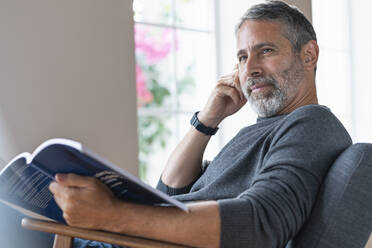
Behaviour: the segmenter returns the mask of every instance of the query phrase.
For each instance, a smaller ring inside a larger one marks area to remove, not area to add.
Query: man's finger
[[[86,187],[91,186],[95,179],[96,178],[84,176],[80,176],[75,174],[70,173],[68,174],[56,174],[55,178],[57,182],[64,186],[75,187]]]
[[[64,197],[65,199],[66,190],[67,188],[63,186],[56,182],[52,182],[49,186],[49,189],[50,191],[53,195],[56,202],[59,207],[63,210],[65,206],[65,202]]]
[[[63,210],[65,207],[65,201],[64,200],[59,198],[58,196],[54,196],[54,199],[58,206]]]
[[[56,195],[61,196],[66,195],[67,193],[78,190],[78,188],[76,187],[71,187],[63,185],[60,183],[56,182],[52,182],[51,184],[50,182],[49,189],[50,191],[53,195],[58,196]]]
[[[52,182],[51,184],[50,182],[49,189],[52,194],[56,194],[58,192],[59,188],[58,183],[54,182]]]
[[[227,96],[232,99],[233,102],[238,105],[241,100],[239,94],[239,93],[236,88],[228,86],[222,84],[218,86],[218,94],[221,96]]]
[[[218,81],[219,86],[220,85],[225,85],[230,87],[234,87],[234,82],[232,77],[229,78],[221,79]]]
[[[238,89],[241,100],[244,100],[245,98],[245,97],[242,90],[240,81],[239,76],[239,71],[237,68],[236,70],[233,81],[234,82],[234,86]]]
[[[234,71],[229,74],[221,76],[218,81],[218,84],[222,84],[233,87],[236,87],[240,94],[240,96],[243,96],[241,92],[241,90],[239,80],[239,72],[237,67],[234,67]]]

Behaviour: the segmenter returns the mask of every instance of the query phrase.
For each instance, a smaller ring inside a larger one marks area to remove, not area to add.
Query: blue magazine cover
[[[84,176],[93,176],[97,178],[107,186],[114,194],[119,199],[130,202],[151,205],[156,205],[175,206],[187,212],[188,210],[185,204],[178,201],[142,182],[141,180],[119,167],[99,156],[78,142],[66,139],[51,139],[40,145],[32,154],[28,153],[22,153],[12,160],[0,173],[0,201],[34,218],[65,223],[61,210],[57,205],[53,197],[48,188],[49,184],[54,180],[54,176],[58,173],[73,173]]]

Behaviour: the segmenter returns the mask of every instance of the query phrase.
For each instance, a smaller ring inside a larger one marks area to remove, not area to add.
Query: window
[[[138,119],[140,155],[140,178],[152,185],[156,183],[169,155],[179,141],[189,128],[189,121],[193,113],[203,106],[216,80],[216,62],[214,20],[214,0],[134,0],[133,4],[135,25],[136,80],[138,105]]]
[[[372,39],[369,24],[366,19],[372,6],[371,1],[333,0],[324,1],[318,0],[313,0],[313,15],[314,25],[319,37],[320,48],[319,69],[323,68],[320,72],[317,78],[320,100],[330,106],[346,127],[353,138],[354,143],[361,142],[371,142],[372,137],[371,120],[372,122],[371,96],[372,87],[370,81],[370,59],[372,55],[370,47]]]
[[[320,104],[328,106],[331,110],[340,120],[344,125],[351,135],[352,133],[352,101],[351,66],[350,57],[351,53],[349,29],[350,19],[348,5],[348,0],[329,0],[325,1],[317,0],[312,0],[313,18],[313,25],[316,32],[320,51],[318,62],[316,79],[318,98]]]

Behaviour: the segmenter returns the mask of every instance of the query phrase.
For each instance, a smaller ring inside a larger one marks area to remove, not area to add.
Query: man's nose
[[[263,71],[261,66],[259,62],[255,56],[249,56],[246,63],[246,69],[248,77],[258,77],[262,75]]]

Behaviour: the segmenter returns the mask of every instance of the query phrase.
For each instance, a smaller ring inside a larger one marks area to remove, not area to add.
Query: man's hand
[[[115,199],[111,191],[102,183],[98,180],[92,177],[85,177],[72,174],[58,174],[56,177],[56,182],[51,183],[49,188],[54,195],[56,201],[63,211],[64,217],[69,225],[85,228],[96,229],[159,240],[183,244],[195,247],[218,247],[220,242],[220,220],[218,203],[214,201],[192,203],[188,204],[190,210],[189,214],[174,207],[164,207],[135,204],[121,201]]]
[[[57,203],[63,212],[63,216],[68,224],[74,226],[95,229],[105,229],[105,225],[110,222],[111,215],[109,214],[115,212],[115,206],[118,200],[115,199],[111,191],[102,183],[97,179],[93,177],[85,177],[72,174],[57,174],[55,178],[57,180],[49,185],[50,192],[52,192]]]
[[[220,122],[225,118],[233,114],[243,107],[247,101],[242,92],[240,83],[239,79],[239,75],[238,66],[236,65],[232,73],[221,77],[209,98],[207,104],[199,114],[198,117],[201,122],[205,125],[212,127],[217,127]]]

